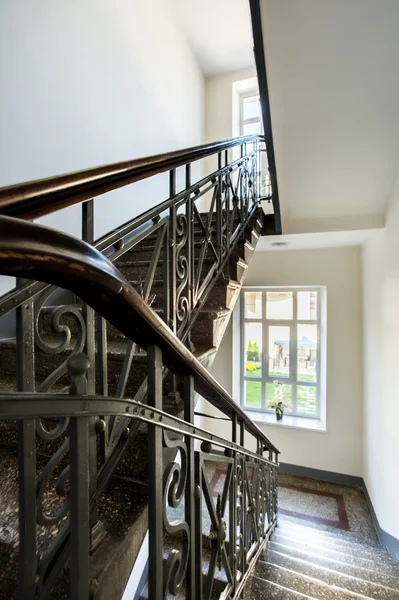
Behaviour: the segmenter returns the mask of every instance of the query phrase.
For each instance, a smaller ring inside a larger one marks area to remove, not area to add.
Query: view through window
[[[259,94],[251,94],[249,95],[242,95],[240,98],[240,130],[241,135],[261,134],[263,131],[261,120],[261,109],[260,105]]]
[[[242,371],[242,403],[245,409],[261,411],[272,411],[277,398],[277,387],[282,388],[284,409],[287,413],[316,418],[320,417],[320,367],[321,299],[321,288],[280,289],[279,288],[244,290],[243,295],[242,328]]]

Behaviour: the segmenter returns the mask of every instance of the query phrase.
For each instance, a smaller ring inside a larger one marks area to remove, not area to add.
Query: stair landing
[[[245,589],[244,596],[245,600],[262,599],[290,600],[299,598],[329,600],[356,598],[364,599],[399,600],[399,562],[390,557],[379,543],[362,489],[305,478],[281,474],[279,478],[279,524],[267,548],[256,565]]]

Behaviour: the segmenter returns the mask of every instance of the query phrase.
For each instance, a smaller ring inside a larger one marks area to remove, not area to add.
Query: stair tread
[[[295,533],[301,536],[304,535],[310,535],[315,538],[329,540],[336,543],[354,543],[371,548],[381,548],[381,546],[377,540],[377,536],[375,536],[375,541],[368,539],[362,538],[350,532],[337,529],[332,530],[331,528],[323,529],[317,524],[304,525],[299,523],[293,518],[286,516],[280,515],[278,529],[282,532],[291,533],[289,534]]]
[[[366,561],[349,552],[344,555],[339,556],[327,555],[323,553],[296,547],[275,542],[272,540],[270,543],[270,549],[283,554],[304,559],[310,563],[329,567],[344,573],[351,575],[358,575],[370,581],[383,584],[393,588],[397,587],[399,591],[399,570],[397,566],[385,562],[379,556],[378,563],[370,560]]]
[[[333,544],[326,542],[311,540],[304,538],[301,539],[275,532],[273,536],[273,541],[294,547],[308,549],[314,552],[322,552],[327,556],[345,556],[352,553],[355,549],[357,556],[365,561],[369,561],[374,562],[376,557],[380,557],[384,559],[390,564],[396,565],[399,570],[399,563],[392,558],[383,548],[368,548],[352,542],[346,545],[340,544]]]
[[[300,558],[294,557],[277,552],[273,550],[268,550],[267,555],[267,560],[260,560],[256,566],[256,576],[264,576],[261,574],[268,571],[265,565],[269,564],[276,565],[315,579],[323,581],[331,586],[336,586],[347,590],[365,595],[378,600],[399,600],[399,590],[391,588],[382,584],[370,581],[359,576],[342,573],[332,567],[317,565]]]
[[[255,574],[252,576],[255,580],[252,584],[253,594],[246,597],[251,598],[271,598],[266,595],[270,590],[276,594],[271,597],[280,599],[305,598],[329,600],[354,599],[362,600],[369,599],[370,596],[355,593],[341,587],[327,584],[321,580],[314,579],[303,574],[280,567],[276,565],[268,564],[261,577]]]

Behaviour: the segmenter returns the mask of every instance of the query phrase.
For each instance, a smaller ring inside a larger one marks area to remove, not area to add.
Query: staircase
[[[258,561],[248,582],[244,595],[247,600],[270,598],[288,600],[300,598],[325,600],[366,599],[397,600],[399,596],[399,563],[390,557],[378,544],[351,537],[342,533],[320,530],[314,527],[301,525],[292,520],[281,516],[279,520],[279,525],[262,557]]]
[[[246,271],[260,235],[276,232],[275,214],[265,214],[259,204],[273,199],[258,168],[259,136],[249,136],[214,144],[0,190],[0,273],[18,277],[17,287],[0,298],[0,315],[15,315],[16,335],[0,341],[0,461],[4,475],[0,482],[0,512],[3,516],[0,531],[0,598],[44,599],[49,598],[121,598],[145,537],[149,533],[149,578],[147,592],[151,599],[184,594],[188,597],[240,596],[255,561],[276,525],[278,450],[208,373],[239,295]],[[94,241],[95,196],[158,173],[169,170],[171,198]],[[82,201],[82,236],[86,243],[26,221]],[[199,394],[231,420],[231,441],[195,427],[195,405]],[[219,170],[192,184],[191,162],[217,153]],[[224,469],[223,491],[214,499],[209,487],[215,467]],[[176,168],[185,166],[186,188],[176,194]],[[247,450],[243,441],[252,438],[257,451]],[[229,148],[236,148],[238,158],[229,160]],[[269,196],[260,197],[260,181]],[[217,567],[224,570],[225,579],[217,577]]]

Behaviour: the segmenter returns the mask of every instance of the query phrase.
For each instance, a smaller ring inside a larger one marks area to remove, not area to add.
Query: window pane
[[[261,127],[260,120],[259,122],[251,123],[244,123],[243,128],[243,135],[246,135],[261,134]]]
[[[243,100],[243,120],[246,120],[256,118],[260,118],[261,113],[260,108],[260,104],[259,97],[248,97]]]
[[[261,377],[262,375],[261,363],[262,357],[262,323],[245,323],[245,375],[251,377]]]
[[[245,318],[262,318],[262,292],[245,292]]]
[[[298,320],[317,320],[317,291],[302,291],[297,293],[298,301]]]
[[[285,410],[292,411],[292,385],[283,383],[282,387],[283,395],[283,403]],[[276,388],[275,384],[270,382],[266,382],[266,407],[270,409],[277,399],[275,393]]]
[[[305,413],[316,414],[316,386],[302,386],[298,385],[297,390],[297,408],[298,412]]]
[[[317,347],[318,329],[317,325],[309,325],[299,324],[297,336],[298,343],[298,362],[297,366],[298,374],[298,381],[303,381],[316,382],[317,376]]]
[[[290,328],[287,326],[269,326],[269,376],[278,378],[281,377],[289,377],[290,336]]]
[[[293,296],[292,292],[267,292],[266,308],[267,312],[267,319],[271,319],[286,320],[293,318]]]
[[[250,407],[261,408],[261,383],[254,381],[244,381],[245,391],[245,404]]]

